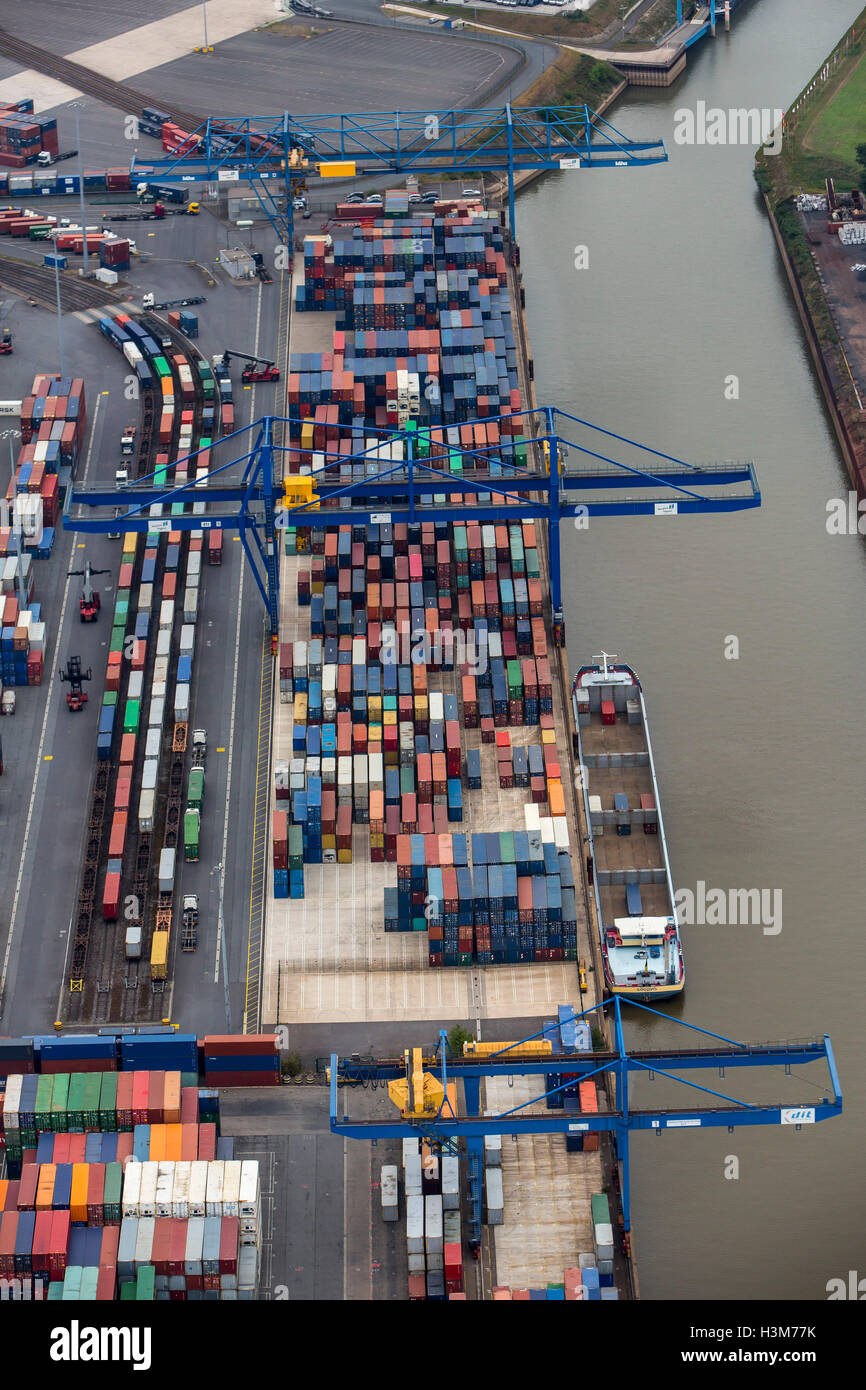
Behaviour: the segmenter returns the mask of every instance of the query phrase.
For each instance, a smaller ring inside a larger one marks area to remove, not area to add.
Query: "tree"
[[[464,1042],[470,1041],[475,1037],[471,1031],[467,1031],[461,1024],[455,1024],[447,1034],[449,1046],[453,1054],[458,1055],[462,1055]]]
[[[284,1055],[281,1060],[281,1072],[283,1076],[290,1077],[295,1077],[299,1075],[303,1069],[300,1055],[296,1052],[289,1052]]]

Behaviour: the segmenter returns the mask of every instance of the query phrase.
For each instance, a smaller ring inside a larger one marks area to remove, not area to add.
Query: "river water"
[[[675,112],[684,106],[786,108],[861,9],[861,0],[755,0],[692,56],[686,74],[670,91],[631,90],[608,117],[632,139],[664,138],[671,162],[648,170],[579,172],[548,177],[519,196],[517,215],[538,399],[692,462],[753,458],[763,492],[761,510],[702,517],[594,519],[584,532],[564,531],[563,570],[569,652],[573,667],[604,648],[635,666],[646,690],[676,888],[762,889],[781,893],[781,923],[684,926],[688,992],[664,1013],[732,1038],[760,1040],[831,1034],[845,1097],[843,1117],[811,1126],[640,1133],[632,1141],[633,1232],[644,1299],[824,1299],[828,1280],[866,1269],[864,1241],[864,912],[858,880],[864,860],[864,769],[860,731],[866,686],[866,552],[862,539],[827,535],[827,500],[848,495],[847,480],[752,173],[753,149],[743,146],[686,147],[674,143]],[[760,1081],[730,1070],[723,1080],[701,1073],[698,1080],[734,1097],[818,1103],[827,1071],[811,1065],[798,1084],[776,1071]],[[671,1021],[630,1011],[628,1036],[648,1047],[684,1046],[695,1039]],[[693,1104],[688,1091],[648,1080],[634,1093],[637,1106]],[[575,247],[588,247],[589,268],[575,270]],[[726,399],[726,378],[739,380],[739,399]]]

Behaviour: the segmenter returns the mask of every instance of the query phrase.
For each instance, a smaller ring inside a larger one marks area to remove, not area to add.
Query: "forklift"
[[[93,622],[97,620],[101,605],[99,592],[94,589],[92,583],[92,576],[111,573],[110,569],[94,569],[88,560],[83,570],[68,571],[69,577],[82,576],[84,580],[81,597],[79,601],[80,621],[85,622]]]
[[[10,329],[3,329],[0,335],[0,355],[10,355],[14,352],[12,335]]]
[[[89,667],[86,672],[82,672],[80,656],[76,655],[68,658],[66,668],[61,668],[58,673],[61,681],[70,683],[70,689],[66,695],[67,706],[71,712],[80,712],[88,699],[88,695],[83,689],[83,681],[92,679],[92,671]]]
[[[232,350],[224,350],[222,354],[222,361],[228,369],[231,358],[238,358],[245,361],[249,364],[243,368],[241,378],[243,383],[258,382],[275,382],[280,380],[280,371],[273,361],[253,355]]]

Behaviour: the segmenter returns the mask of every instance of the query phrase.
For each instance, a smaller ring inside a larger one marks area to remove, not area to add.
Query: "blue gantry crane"
[[[630,1140],[634,1131],[678,1132],[684,1129],[779,1125],[798,1130],[841,1114],[843,1100],[830,1037],[775,1043],[749,1043],[731,1039],[638,1004],[629,1005],[699,1036],[692,1045],[654,1050],[626,1046],[619,998],[613,998],[573,1016],[575,1023],[610,1010],[614,1048],[568,1054],[559,1049],[561,1024],[549,1024],[528,1038],[502,1045],[488,1055],[452,1055],[445,1032],[440,1032],[435,1054],[423,1060],[447,1097],[447,1082],[457,1080],[463,1083],[464,1107],[457,1120],[444,1112],[445,1099],[434,1115],[406,1113],[390,1121],[351,1120],[347,1114],[351,1084],[383,1083],[407,1078],[407,1060],[330,1056],[330,1128],[335,1135],[364,1141],[415,1136],[441,1142],[463,1139],[466,1143],[471,1213],[470,1240],[480,1240],[483,1143],[485,1135],[608,1133],[615,1156],[622,1165],[621,1190],[624,1230],[627,1236],[631,1226],[630,1181]],[[723,1079],[728,1070],[771,1068],[791,1077],[793,1068],[823,1062],[828,1073],[825,1082],[805,1081],[795,1101],[752,1102],[688,1078],[680,1073],[714,1070]],[[496,1114],[481,1114],[480,1085],[485,1078],[538,1074],[542,1085],[537,1097]],[[546,1108],[547,1099],[580,1081],[595,1077],[610,1079],[610,1108],[593,1115]],[[665,1078],[689,1089],[695,1100],[679,1108],[635,1109],[630,1098],[631,1077]],[[554,1051],[549,1055],[532,1055],[526,1045],[551,1034]],[[552,1086],[549,1081],[564,1074],[570,1079]]]
[[[486,418],[482,423],[519,420],[528,435],[530,459],[518,465],[514,445],[504,442],[486,449],[455,448],[473,475],[451,471],[451,449],[437,444],[432,434],[447,433],[448,426],[406,430],[368,430],[366,448],[350,455],[325,455],[322,466],[303,476],[291,471],[292,460],[301,454],[300,444],[279,442],[303,424],[299,418],[266,416],[208,447],[215,462],[206,475],[175,486],[156,485],[153,473],[119,492],[104,485],[74,486],[63,520],[64,528],[85,532],[218,528],[237,530],[267,612],[271,639],[277,637],[279,604],[278,532],[282,527],[462,520],[466,517],[464,498],[473,499],[472,517],[480,521],[510,521],[519,516],[547,523],[549,579],[555,630],[562,634],[561,531],[562,522],[583,525],[593,516],[702,514],[758,507],[761,499],[754,467],[749,461],[698,466],[551,407]],[[205,500],[209,503],[208,516],[182,515],[158,522],[148,515],[151,505]],[[600,440],[597,450],[569,437],[573,433]],[[403,458],[394,462],[394,444],[402,446]],[[196,459],[197,450],[178,462]],[[114,515],[119,500],[126,510]],[[339,427],[351,438],[351,426]]]
[[[515,173],[524,170],[567,170],[647,166],[668,160],[663,141],[631,141],[589,105],[528,108],[506,105],[495,109],[381,112],[302,115],[210,117],[193,131],[181,152],[159,159],[131,160],[132,178],[181,183],[212,182],[236,179],[249,182],[278,236],[290,249],[293,244],[292,187],[299,183],[388,174],[422,174],[467,177],[484,172],[502,172],[507,179],[510,229],[515,232]],[[285,200],[285,209],[278,205],[277,196]]]

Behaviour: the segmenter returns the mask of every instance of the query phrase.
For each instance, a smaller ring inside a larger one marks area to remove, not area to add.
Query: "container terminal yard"
[[[108,103],[132,102],[142,135],[131,163],[51,177],[18,163],[21,148],[56,155],[68,140],[23,97],[9,103],[0,276],[9,341],[5,413],[14,419],[4,564],[3,683],[15,713],[3,726],[3,795],[17,799],[3,845],[3,1089],[2,1270],[63,1301],[317,1299],[626,1301],[640,1297],[629,1201],[633,1129],[812,1123],[838,1115],[843,1102],[830,1041],[749,1045],[679,1023],[676,1044],[650,1053],[629,1037],[628,1000],[655,1004],[683,987],[661,808],[665,770],[653,766],[641,681],[611,653],[568,655],[560,573],[560,528],[589,516],[740,511],[761,503],[754,467],[674,459],[545,405],[526,332],[514,192],[516,170],[653,165],[667,158],[660,142],[636,142],[586,109],[437,111],[434,139],[426,116],[195,117],[104,88]],[[774,1099],[735,1100],[719,1074],[772,1065]],[[266,241],[233,227],[221,182],[261,205]],[[669,1080],[662,1105],[629,1105],[629,1076],[653,1069]],[[487,168],[503,172],[507,206],[489,206],[473,185]],[[345,181],[386,171],[399,179],[359,202]],[[701,1110],[678,1084],[696,1069],[717,1103]],[[332,179],[340,186],[324,218],[300,219]],[[821,1100],[798,1086],[799,1067],[819,1063]],[[294,1058],[321,1086],[279,1085]]]

